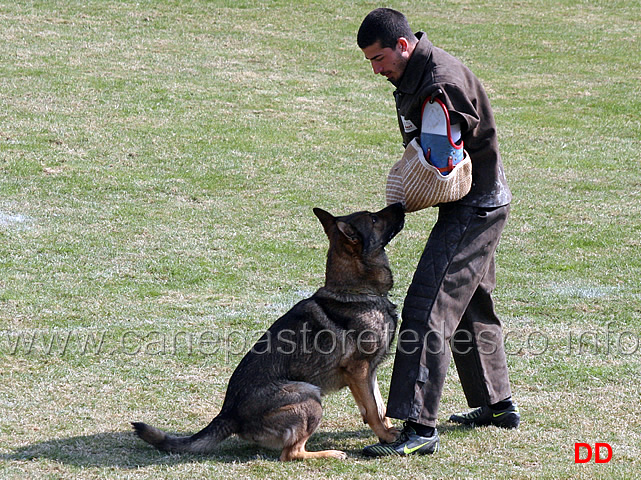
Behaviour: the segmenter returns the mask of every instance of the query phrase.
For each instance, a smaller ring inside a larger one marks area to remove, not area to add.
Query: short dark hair
[[[377,8],[369,13],[363,21],[359,29],[357,37],[357,41],[359,48],[363,49],[379,42],[382,48],[395,48],[399,38],[404,37],[413,43],[417,40],[405,15],[398,11],[388,8]]]

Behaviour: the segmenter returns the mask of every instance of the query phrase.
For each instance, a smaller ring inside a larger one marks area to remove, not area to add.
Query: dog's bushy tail
[[[236,425],[234,421],[219,415],[211,421],[209,425],[199,432],[190,436],[172,436],[152,426],[138,422],[132,422],[132,425],[137,435],[143,440],[161,450],[173,453],[209,453],[221,442],[234,433],[236,433]]]

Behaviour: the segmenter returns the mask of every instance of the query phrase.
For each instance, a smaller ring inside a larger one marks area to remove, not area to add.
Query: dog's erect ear
[[[323,226],[325,231],[328,236],[330,235],[331,228],[336,224],[336,220],[334,216],[322,209],[318,208],[314,208],[313,211],[314,213],[320,221]]]
[[[333,228],[336,227],[340,233],[344,235],[350,242],[354,244],[358,242],[359,240],[357,233],[351,225],[345,222],[338,220],[332,215],[326,211],[319,208],[314,208],[313,211],[322,224],[327,235],[331,240],[331,233]]]
[[[339,231],[353,244],[358,243],[359,239],[358,235],[355,229],[349,224],[341,221],[337,221],[336,224]]]

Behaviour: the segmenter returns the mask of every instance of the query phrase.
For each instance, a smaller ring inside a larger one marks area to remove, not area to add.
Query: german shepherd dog
[[[144,423],[131,423],[139,437],[159,449],[170,452],[207,453],[232,434],[265,447],[282,449],[280,461],[321,457],[347,458],[345,452],[334,450],[310,452],[306,450],[306,442],[319,425],[322,415],[321,396],[348,386],[363,418],[382,442],[393,442],[399,433],[385,415],[385,407],[377,384],[376,371],[393,341],[397,321],[396,306],[386,297],[394,282],[384,247],[404,226],[404,210],[401,204],[393,204],[375,213],[363,212],[337,217],[319,208],[313,209],[329,239],[325,285],[309,298],[302,300],[275,322],[243,358],[230,378],[221,411],[208,426],[194,435],[181,437],[172,436]]]

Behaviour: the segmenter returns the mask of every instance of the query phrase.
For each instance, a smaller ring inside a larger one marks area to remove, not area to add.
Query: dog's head
[[[357,212],[345,216],[335,217],[329,213],[319,208],[314,208],[314,212],[321,222],[330,241],[337,240],[356,253],[365,255],[383,248],[401,231],[404,225],[404,209],[400,203],[395,203],[375,213],[365,211]]]
[[[349,215],[336,217],[319,208],[315,208],[314,212],[321,222],[330,241],[326,274],[328,282],[336,288],[340,285],[349,285],[352,290],[358,286],[359,291],[377,290],[386,292],[391,288],[392,278],[384,248],[401,230],[404,224],[404,208],[399,202],[376,212],[361,211]]]

